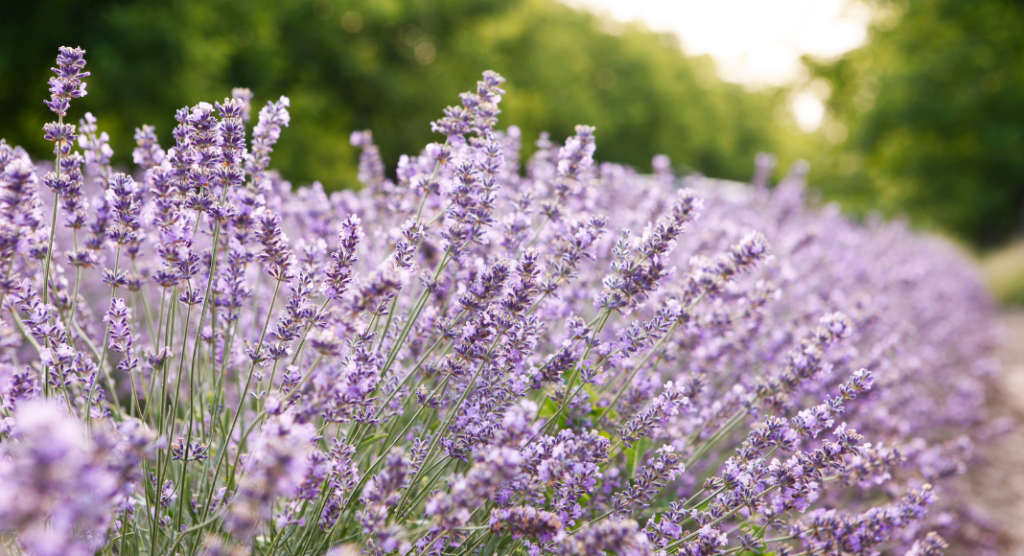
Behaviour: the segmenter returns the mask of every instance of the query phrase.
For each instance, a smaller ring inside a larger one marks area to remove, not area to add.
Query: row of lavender
[[[251,92],[239,89],[221,103],[181,109],[166,151],[149,125],[138,130],[133,175],[112,169],[107,138],[88,112],[77,127],[65,122],[71,99],[85,97],[84,51],[62,47],[48,105],[59,117],[44,130],[56,149],[51,171],[38,170],[21,149],[0,142],[0,304],[1,310],[0,538],[6,550],[36,554],[367,554],[621,556],[743,554],[939,554],[951,536],[978,551],[991,546],[991,531],[950,480],[972,462],[972,442],[994,433],[983,410],[986,379],[993,373],[994,324],[988,295],[957,252],[895,224],[855,225],[833,208],[807,209],[799,174],[768,190],[766,159],[752,186],[734,190],[693,178],[681,190],[664,156],[656,158],[653,178],[613,164],[594,165],[594,129],[583,126],[562,147],[541,136],[535,156],[521,165],[519,131],[496,129],[502,79],[492,72],[432,126],[446,139],[402,160],[391,180],[368,131],[354,134],[364,189],[327,195],[318,184],[294,190],[268,167],[271,150],[288,122],[288,98],[265,105],[247,141]]]

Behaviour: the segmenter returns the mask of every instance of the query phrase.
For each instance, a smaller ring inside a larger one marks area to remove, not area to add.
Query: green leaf
[[[627,477],[630,481],[634,478],[637,468],[641,465],[644,454],[652,447],[653,443],[648,439],[644,438],[639,440],[631,447],[626,451],[627,457]]]
[[[362,449],[362,448],[380,440],[387,438],[388,434],[380,434],[371,437],[361,442],[357,448],[357,450]]]

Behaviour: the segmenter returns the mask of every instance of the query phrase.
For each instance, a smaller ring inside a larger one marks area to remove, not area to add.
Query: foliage
[[[993,294],[1001,304],[1010,306],[1014,305],[1018,306],[1024,304],[1024,242],[1015,241],[1006,245],[988,252],[979,260],[979,265]]]
[[[23,149],[0,142],[0,333],[0,533],[6,549],[41,555],[138,554],[344,554],[638,556],[793,552],[873,554],[880,550],[935,556],[947,545],[934,529],[977,552],[991,549],[994,535],[950,480],[974,461],[973,446],[997,430],[983,411],[997,323],[980,280],[954,250],[896,224],[855,225],[832,207],[808,209],[799,175],[768,189],[763,166],[754,185],[728,187],[692,177],[681,190],[666,156],[655,157],[653,178],[615,164],[594,165],[595,129],[582,125],[560,146],[542,137],[537,152],[521,165],[519,128],[497,129],[503,79],[492,71],[431,127],[445,139],[401,160],[391,180],[369,132],[352,133],[363,190],[326,194],[318,184],[293,190],[268,166],[295,103],[285,97],[264,105],[250,130],[250,90],[177,112],[171,148],[164,150],[150,126],[136,131],[135,176],[114,171],[106,136],[91,113],[69,124],[85,93],[83,51],[62,47],[47,103],[58,119],[43,126],[56,154],[52,171],[36,167]]]
[[[607,139],[597,156],[647,168],[650,152],[665,152],[684,165],[723,177],[742,179],[750,175],[754,153],[775,147],[772,124],[778,93],[753,93],[719,80],[709,59],[684,57],[674,39],[632,26],[607,30],[611,23],[547,0],[181,0],[170,2],[95,0],[80,2],[42,0],[30,2],[7,2],[0,6],[0,111],[13,116],[0,120],[0,134],[26,147],[32,156],[42,156],[45,148],[35,131],[43,124],[38,109],[40,89],[20,85],[45,82],[46,56],[61,44],[78,44],[89,50],[96,76],[89,86],[98,94],[84,101],[84,107],[105,122],[115,152],[127,153],[132,146],[132,128],[143,121],[165,134],[175,123],[167,116],[183,104],[227,95],[232,87],[247,86],[267,100],[286,94],[294,101],[293,133],[283,138],[275,156],[278,166],[297,184],[319,179],[330,190],[356,186],[355,154],[346,139],[353,129],[372,128],[387,166],[393,167],[401,153],[417,151],[430,140],[425,128],[410,123],[425,121],[465,83],[489,67],[509,76],[515,84],[507,111],[531,138],[544,129],[560,139],[571,135],[576,121],[593,122]],[[127,164],[128,158],[121,154],[114,164]]]
[[[831,120],[823,134],[840,140],[835,148],[826,146],[813,163],[813,181],[832,196],[859,210],[879,208],[888,212],[907,212],[921,225],[942,228],[985,247],[1004,240],[1021,229],[1024,188],[1024,76],[1024,5],[1015,1],[904,0],[872,3],[882,14],[872,28],[869,43],[833,62],[810,61],[812,73],[832,88],[828,103]]]

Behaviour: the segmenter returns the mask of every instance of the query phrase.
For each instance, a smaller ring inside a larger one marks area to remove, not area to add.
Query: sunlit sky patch
[[[714,58],[724,79],[750,85],[777,85],[800,79],[804,75],[800,57],[805,54],[826,57],[837,56],[863,43],[871,13],[864,5],[846,0],[564,0],[568,4],[608,15],[620,21],[641,21],[654,31],[675,33],[679,36],[684,49],[689,55],[707,54]],[[799,124],[806,130],[817,128],[822,116],[822,106],[810,91],[796,96],[792,106]]]

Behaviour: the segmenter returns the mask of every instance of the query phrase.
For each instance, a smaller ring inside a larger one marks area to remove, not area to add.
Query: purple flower
[[[136,128],[134,138],[138,146],[133,151],[133,160],[135,164],[140,166],[143,170],[147,170],[160,166],[164,159],[166,154],[160,146],[153,126],[148,125],[144,125],[140,128]]]
[[[282,96],[277,103],[270,102],[260,111],[258,122],[253,131],[251,153],[246,158],[246,169],[252,176],[253,182],[258,185],[262,184],[264,173],[269,164],[270,156],[274,146],[280,137],[282,127],[287,127],[291,119],[287,108],[291,105],[288,97]]]
[[[339,300],[352,280],[353,266],[357,261],[356,248],[360,240],[364,235],[357,215],[349,215],[342,223],[339,233],[340,243],[338,249],[331,254],[331,261],[326,272],[326,279],[323,283],[322,292],[328,299]]]
[[[51,100],[44,102],[54,113],[61,117],[65,117],[72,98],[80,98],[86,96],[86,84],[81,79],[90,76],[89,72],[82,71],[86,64],[84,57],[86,51],[80,48],[60,47],[57,59],[57,67],[51,69],[57,76],[50,78],[49,85]]]
[[[19,148],[12,149],[0,139],[0,256],[6,261],[10,261],[16,254],[30,255],[38,239],[36,236],[42,225],[42,210],[37,191],[38,179],[26,153]],[[4,289],[10,289],[13,284],[5,284]]]
[[[33,553],[44,555],[91,554],[104,544],[112,513],[124,502],[125,488],[137,479],[137,466],[150,440],[144,430],[126,424],[116,433],[95,431],[91,439],[78,419],[68,416],[64,407],[41,401],[22,402],[14,415],[15,426],[12,435],[18,442],[5,444],[0,464],[0,531],[16,532],[21,544]]]
[[[281,217],[275,211],[262,207],[253,214],[257,224],[255,236],[262,246],[262,250],[257,258],[263,265],[265,271],[275,280],[286,282],[293,278],[292,269],[294,257],[287,238],[281,228]]]
[[[490,528],[494,534],[508,533],[514,538],[530,537],[542,543],[560,539],[565,533],[561,522],[556,515],[550,512],[526,506],[518,506],[510,508],[492,510],[490,516]]]
[[[906,556],[942,556],[949,545],[944,539],[934,532],[930,532],[922,541],[915,541],[911,548],[906,554]]]
[[[294,496],[301,486],[310,464],[309,456],[316,433],[313,425],[296,423],[293,415],[286,413],[269,420],[255,441],[246,461],[246,471],[236,493],[229,503],[225,520],[226,527],[235,537],[243,540],[250,539],[261,521],[270,519],[273,502],[279,496]]]
[[[251,111],[251,101],[254,96],[253,92],[247,88],[232,88],[232,98],[241,102],[241,113],[240,115],[243,123],[247,123],[250,121]]]
[[[560,195],[566,194],[573,190],[576,182],[583,181],[593,162],[593,155],[596,149],[594,130],[591,126],[580,125],[575,127],[576,135],[567,139],[565,145],[560,148],[558,155],[557,173],[558,179],[556,187]]]
[[[215,105],[221,118],[218,127],[221,166],[214,170],[222,188],[240,187],[244,182],[245,178],[245,171],[242,164],[246,157],[245,132],[244,120],[248,118],[248,105],[247,100],[238,98],[226,99],[223,104],[219,103]]]
[[[594,525],[584,525],[572,536],[558,543],[556,553],[564,555],[597,556],[610,552],[626,556],[647,556],[652,554],[652,549],[646,535],[639,531],[635,520],[607,520]]]
[[[370,188],[374,188],[380,185],[385,179],[384,172],[384,166],[377,146],[373,144],[372,136],[372,132],[368,130],[352,132],[350,143],[354,146],[361,149],[358,178],[360,182]]]

